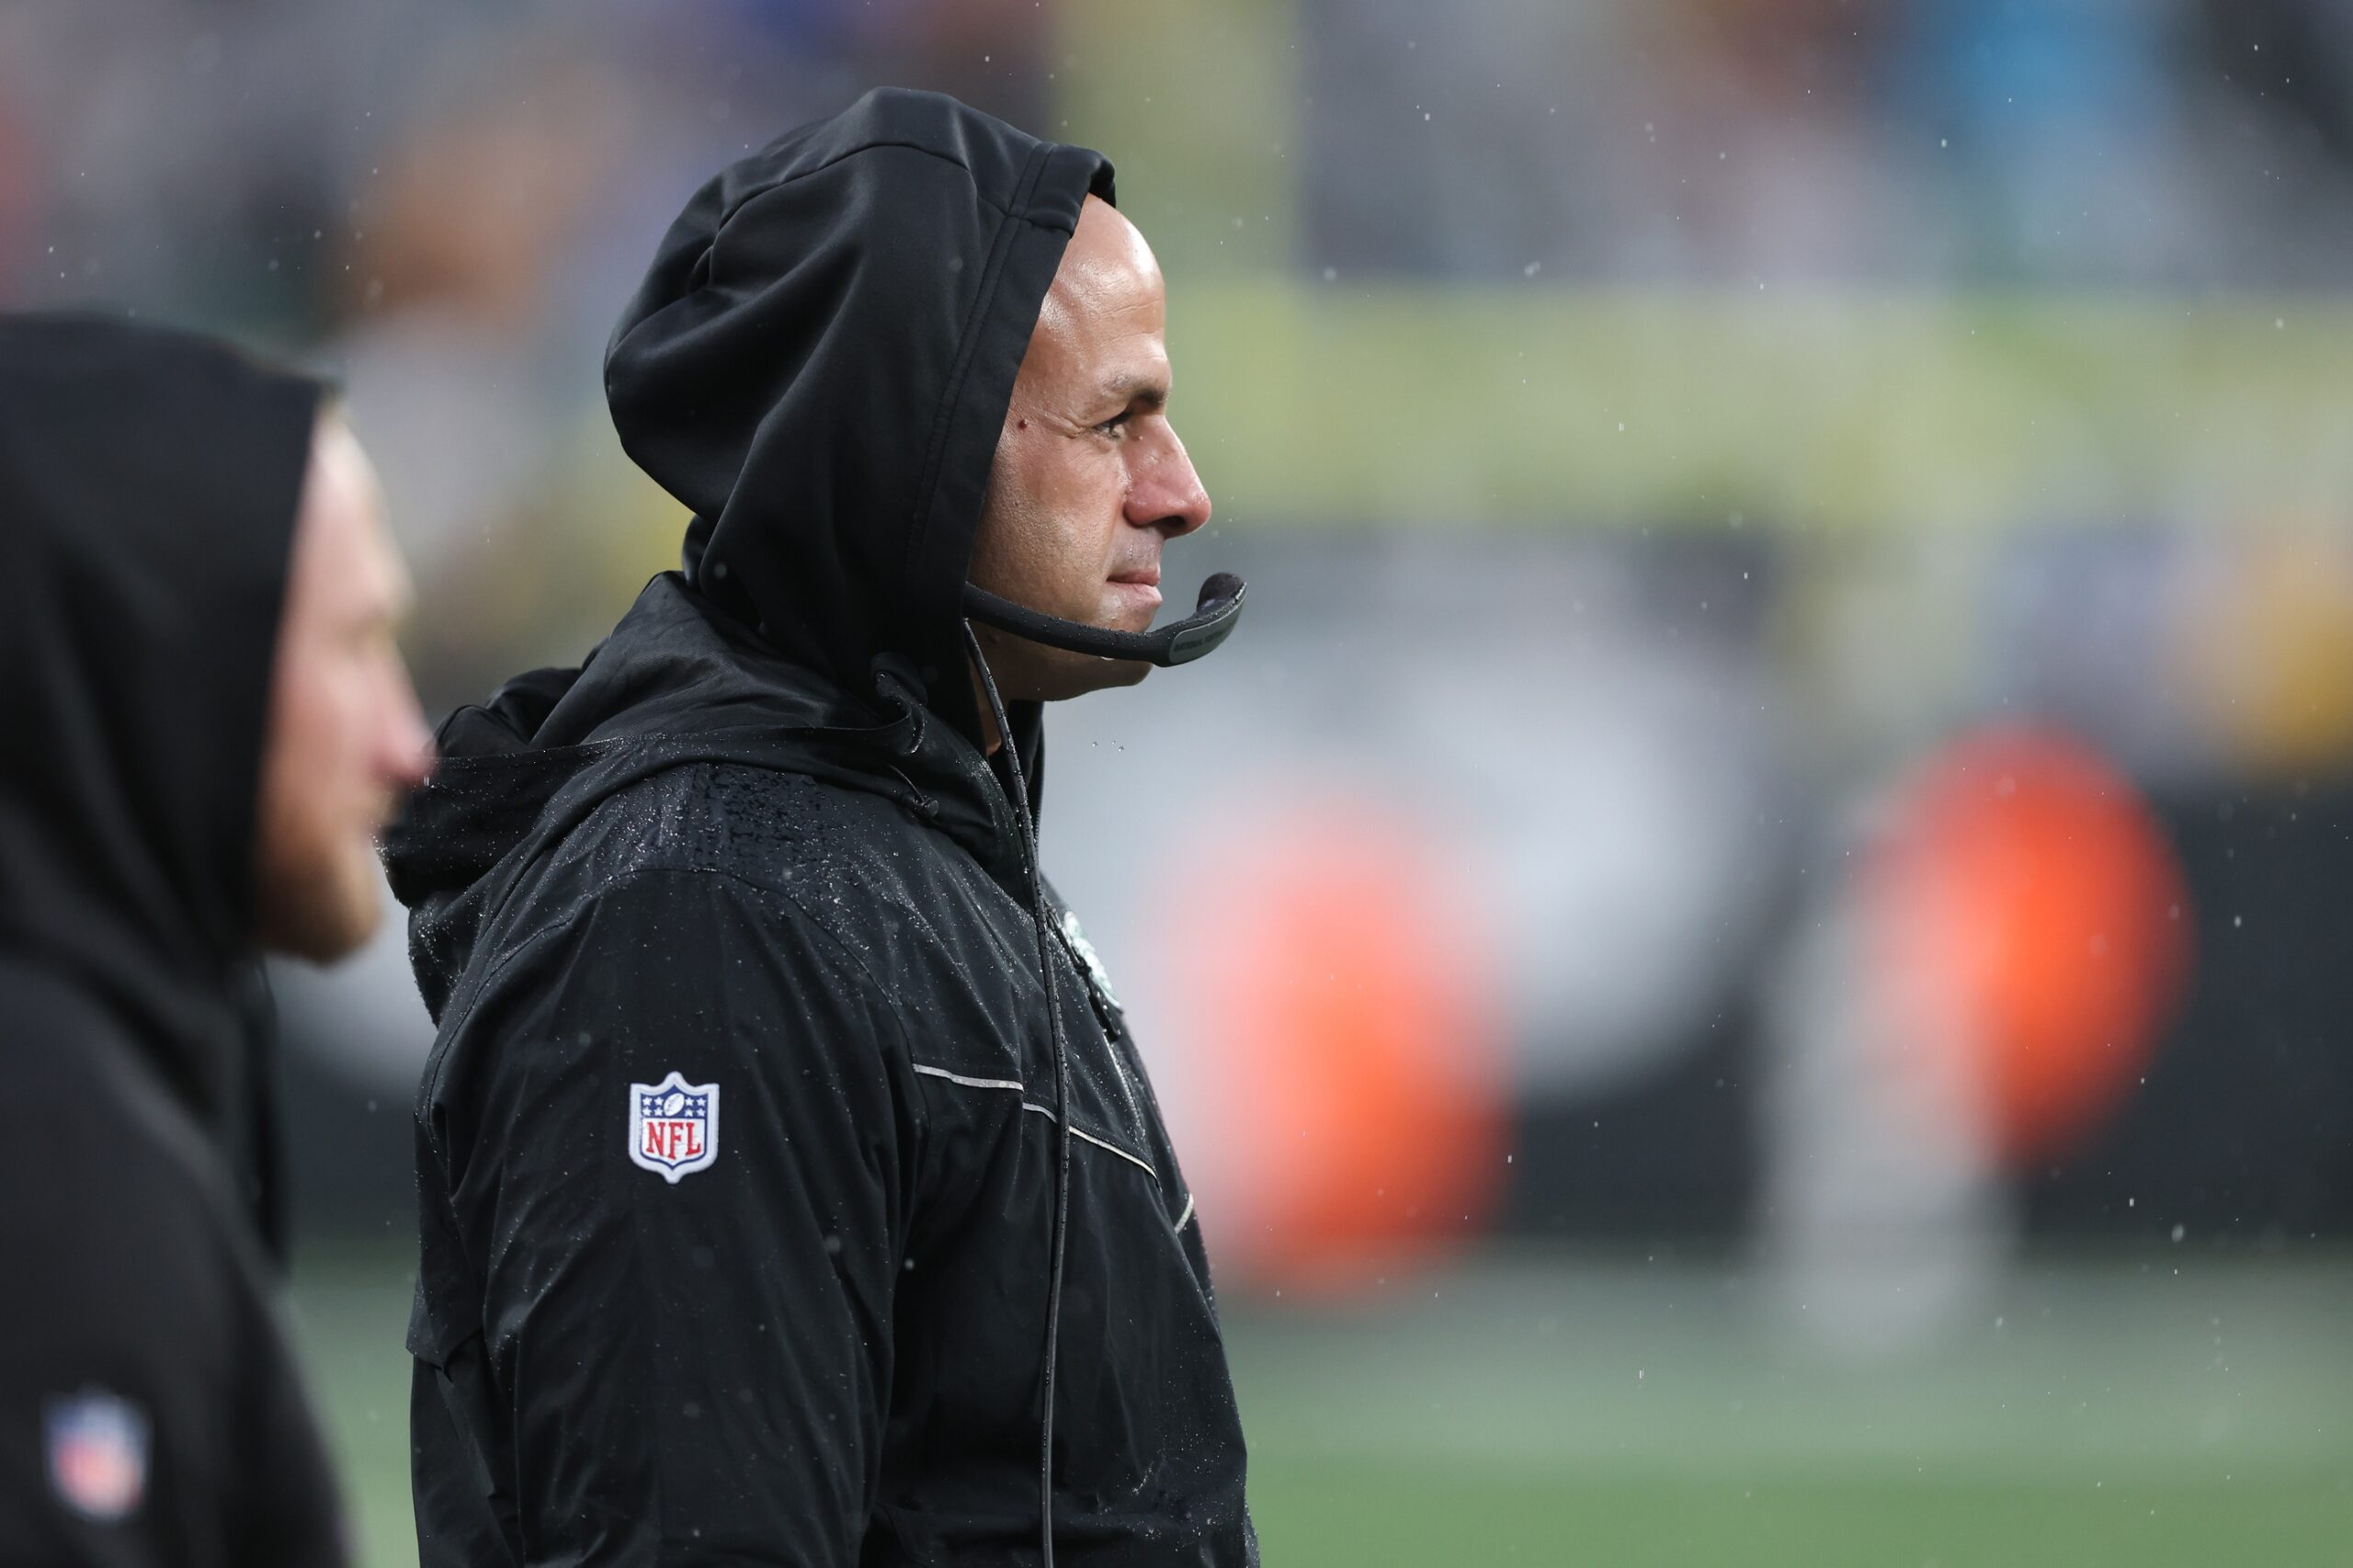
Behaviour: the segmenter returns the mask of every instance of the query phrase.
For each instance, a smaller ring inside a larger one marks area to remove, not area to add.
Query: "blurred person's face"
[[[1090,196],[1045,299],[1013,390],[969,570],[975,585],[1034,610],[1105,630],[1144,631],[1158,609],[1162,546],[1206,523],[1211,505],[1165,412],[1171,377],[1165,340],[1165,286],[1153,253],[1132,223],[1108,204]],[[1054,649],[983,626],[977,629],[992,673],[1007,699],[1061,699],[1103,687],[1140,682],[1151,666]]]
[[[279,633],[259,805],[256,887],[260,933],[266,947],[321,962],[341,957],[369,938],[381,918],[374,841],[407,790],[423,780],[432,763],[431,742],[394,637],[410,598],[409,580],[383,526],[381,492],[369,460],[342,418],[329,414],[318,423],[293,536],[284,613]]]

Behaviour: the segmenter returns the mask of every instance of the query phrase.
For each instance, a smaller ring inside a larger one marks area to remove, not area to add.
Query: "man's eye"
[[[1116,435],[1128,425],[1132,416],[1131,412],[1123,412],[1094,426],[1096,432],[1108,436]]]

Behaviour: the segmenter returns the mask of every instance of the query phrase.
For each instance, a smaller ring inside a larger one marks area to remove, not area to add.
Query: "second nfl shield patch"
[[[150,1437],[149,1420],[141,1407],[121,1397],[99,1390],[86,1390],[74,1396],[49,1402],[45,1414],[50,1479],[56,1492],[73,1511],[90,1520],[108,1524],[125,1518],[139,1507],[147,1481]]]
[[[630,1085],[630,1156],[634,1163],[675,1184],[686,1175],[710,1166],[717,1156],[719,1128],[719,1085],[689,1084],[675,1070],[658,1084]]]

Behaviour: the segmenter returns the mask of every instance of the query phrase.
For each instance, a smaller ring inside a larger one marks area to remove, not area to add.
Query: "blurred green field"
[[[1828,1355],[1792,1329],[1784,1302],[1735,1268],[1574,1258],[1492,1258],[1341,1312],[1234,1312],[1229,1327],[1252,1450],[1252,1495],[1269,1563],[1293,1568],[1508,1562],[1690,1568],[2169,1568],[2215,1564],[2353,1565],[2353,1259],[2245,1261],[2173,1249],[2161,1261],[2044,1262],[2020,1267],[1931,1347],[1861,1359]],[[296,1270],[295,1317],[341,1449],[370,1568],[415,1562],[406,1497],[404,1324],[410,1285],[396,1262],[345,1256],[309,1258]]]

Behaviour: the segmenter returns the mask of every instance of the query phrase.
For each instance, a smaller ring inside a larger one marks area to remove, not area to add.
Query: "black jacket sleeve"
[[[785,897],[712,871],[636,871],[520,948],[467,1006],[429,1071],[423,1108],[426,1221],[418,1420],[456,1428],[480,1468],[472,1476],[451,1475],[450,1444],[417,1443],[417,1485],[483,1484],[500,1494],[520,1560],[530,1564],[854,1564],[877,1471],[889,1386],[892,1296],[903,1264],[913,1095],[893,1012],[851,952]]]

